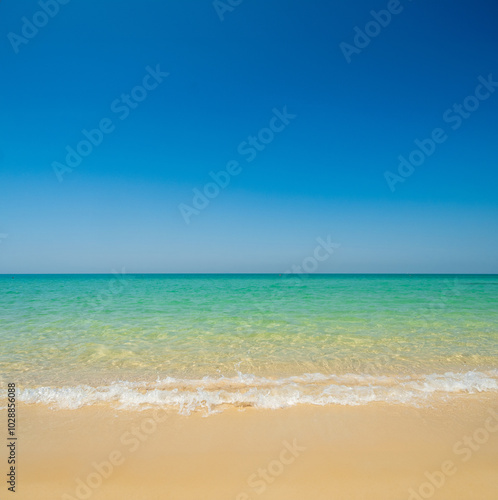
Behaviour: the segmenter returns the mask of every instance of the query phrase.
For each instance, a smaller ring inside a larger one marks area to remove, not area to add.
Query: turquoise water
[[[118,273],[111,275],[0,276],[0,371],[6,380],[19,382],[27,402],[74,400],[73,406],[107,400],[143,399],[139,403],[182,404],[184,395],[205,402],[217,396],[216,404],[255,404],[269,396],[274,406],[296,402],[352,403],[390,399],[402,401],[412,394],[454,393],[496,390],[498,376],[498,276],[468,275],[306,275],[129,275]],[[152,396],[165,396],[158,402]]]

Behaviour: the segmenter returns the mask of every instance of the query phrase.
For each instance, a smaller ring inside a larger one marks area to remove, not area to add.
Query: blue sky
[[[0,273],[126,272],[284,272],[313,254],[317,237],[329,237],[341,246],[317,267],[316,272],[467,272],[498,273],[498,147],[498,93],[491,82],[498,81],[498,6],[492,0],[423,2],[415,1],[245,1],[213,5],[212,1],[152,2],[73,1],[44,4],[53,17],[41,15],[43,1],[0,2],[2,71],[0,101]],[[439,128],[446,136],[421,163],[399,175],[399,155],[408,158],[416,146],[414,141],[428,139]],[[239,165],[226,187],[212,187],[210,172],[226,171],[228,162]],[[103,120],[107,127],[100,142],[85,150],[83,130],[97,129]],[[67,148],[78,149],[88,154],[71,170],[66,162]],[[391,8],[395,12],[383,27],[372,24],[376,13]],[[372,37],[365,48],[353,37],[368,26]],[[214,196],[193,204],[196,191]],[[458,123],[453,105],[463,105]],[[347,59],[342,43],[354,48]],[[390,187],[385,172],[393,173]]]

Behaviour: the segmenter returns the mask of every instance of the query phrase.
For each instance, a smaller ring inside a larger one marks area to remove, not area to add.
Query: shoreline
[[[498,395],[498,370],[492,370],[487,372],[471,371],[462,373],[448,372],[442,374],[389,376],[385,375],[353,374],[332,374],[310,373],[288,377],[273,378],[240,374],[235,377],[206,377],[194,379],[168,377],[154,380],[135,382],[123,380],[93,386],[86,384],[75,385],[27,387],[18,386],[18,401],[27,404],[41,404],[55,410],[74,410],[80,408],[95,406],[109,407],[118,410],[144,410],[150,408],[167,408],[186,415],[199,411],[214,414],[234,408],[251,408],[272,410],[310,405],[323,406],[339,405],[354,406],[381,403],[419,407],[436,405],[447,400],[465,400],[479,394],[483,397]],[[0,398],[0,409],[6,406],[4,398]]]

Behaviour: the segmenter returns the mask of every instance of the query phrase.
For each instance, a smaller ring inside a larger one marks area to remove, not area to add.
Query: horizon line
[[[256,275],[279,276],[324,276],[347,275],[382,275],[405,276],[440,276],[463,275],[498,276],[498,273],[486,273],[458,272],[443,273],[431,272],[433,273],[413,272],[400,273],[392,272],[355,272],[321,273],[298,273],[260,272],[129,272],[131,273],[124,272],[95,272],[73,273],[0,273],[0,276],[75,276],[101,275],[103,276],[120,274],[129,276],[134,275],[187,275],[191,276],[208,275],[243,275],[252,276]]]

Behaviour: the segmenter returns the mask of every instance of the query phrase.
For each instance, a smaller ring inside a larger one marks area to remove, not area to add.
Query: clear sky
[[[316,272],[498,272],[498,82],[498,5],[495,1],[341,0],[331,2],[312,0],[151,1],[1,0],[0,11],[2,77],[0,83],[0,273],[141,272],[283,272],[313,256],[320,237],[340,245],[313,267]],[[399,166],[417,148],[428,152],[411,155],[412,165]],[[217,187],[209,173],[223,171],[217,181],[226,187]]]

